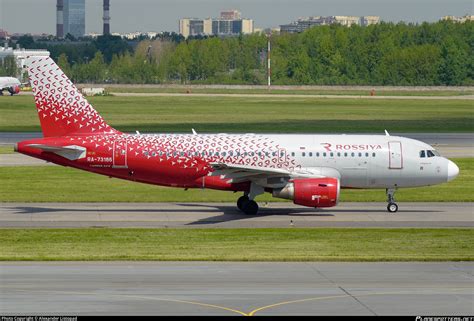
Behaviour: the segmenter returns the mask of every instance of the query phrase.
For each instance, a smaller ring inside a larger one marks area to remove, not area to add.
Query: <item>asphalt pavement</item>
[[[234,203],[66,203],[0,203],[0,228],[23,227],[41,228],[46,227],[60,228],[95,227],[178,228],[291,228],[314,227],[441,227],[474,227],[474,203],[399,203],[399,212],[392,214],[386,212],[386,203],[341,203],[337,207],[325,209],[316,209],[303,207],[287,202],[279,203],[260,203],[259,215],[252,216],[246,215],[239,211]]]
[[[48,263],[26,262],[1,262],[0,267],[0,314],[95,315],[227,315],[231,316],[300,315],[427,315],[451,316],[474,314],[474,262],[415,263],[284,263],[276,262],[264,263],[234,262],[230,263],[202,262],[68,262]]]

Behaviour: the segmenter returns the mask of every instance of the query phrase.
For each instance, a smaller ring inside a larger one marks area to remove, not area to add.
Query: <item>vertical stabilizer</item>
[[[100,133],[117,133],[114,129],[108,125],[92,106],[87,101],[79,91],[57,65],[50,57],[37,57],[33,56],[27,58],[25,63],[28,69],[29,78],[32,88],[44,137],[55,137],[69,135],[89,134]]]

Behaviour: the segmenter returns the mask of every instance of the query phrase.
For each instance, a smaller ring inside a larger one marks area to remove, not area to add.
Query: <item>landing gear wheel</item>
[[[243,204],[243,206],[242,210],[245,214],[250,215],[255,215],[258,213],[259,207],[258,205],[255,201],[251,200],[250,200]]]
[[[249,201],[249,200],[248,196],[244,195],[245,196],[241,196],[237,201],[237,207],[241,210],[242,210],[245,203]]]
[[[395,203],[389,203],[387,207],[388,212],[392,213],[396,213],[398,210],[398,205]]]

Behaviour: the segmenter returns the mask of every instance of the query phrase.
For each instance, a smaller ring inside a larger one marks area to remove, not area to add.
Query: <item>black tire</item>
[[[389,203],[387,206],[387,211],[390,213],[396,213],[398,210],[398,205],[395,203]]]
[[[244,195],[245,196],[241,196],[237,201],[237,207],[241,210],[242,210],[245,203],[249,201],[249,200],[248,196]]]
[[[259,209],[258,205],[255,201],[251,200],[250,200],[244,204],[242,210],[245,214],[250,215],[255,215],[257,214]]]

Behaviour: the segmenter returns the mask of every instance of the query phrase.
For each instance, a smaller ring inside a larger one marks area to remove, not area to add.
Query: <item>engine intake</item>
[[[310,207],[332,207],[338,204],[340,189],[340,181],[336,178],[326,177],[328,178],[319,178],[297,179],[292,180],[284,187],[280,189],[274,189],[272,193],[273,197],[293,200],[295,204]]]

